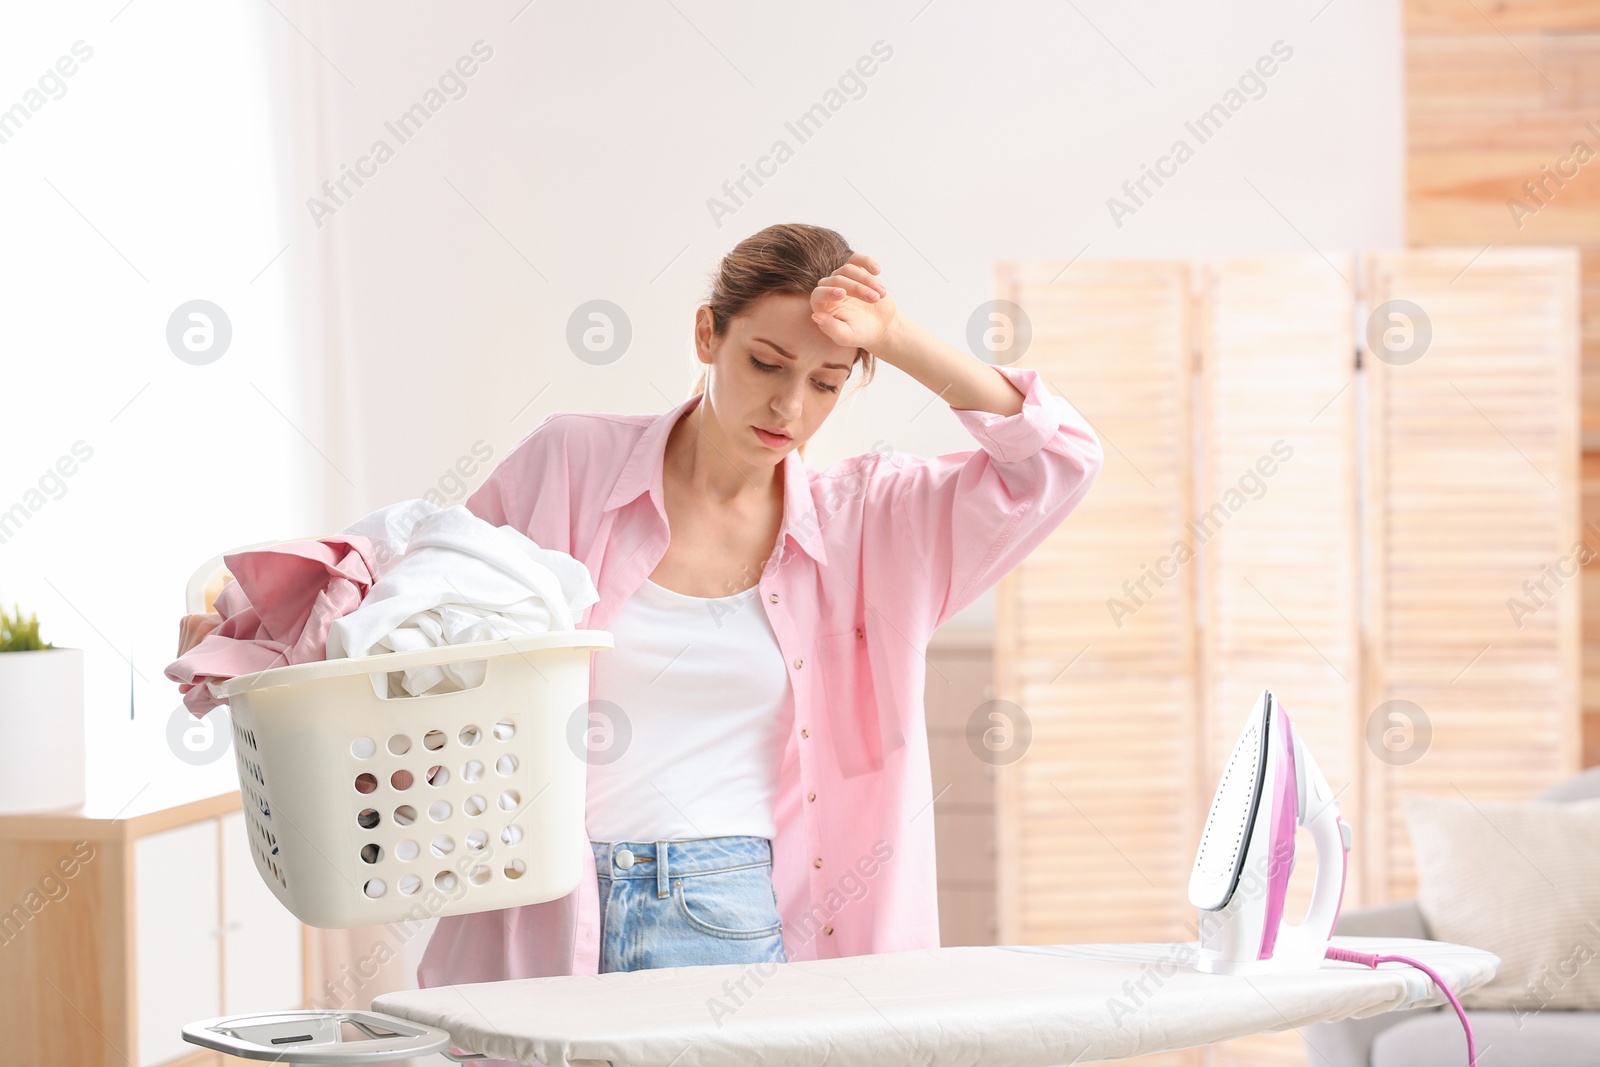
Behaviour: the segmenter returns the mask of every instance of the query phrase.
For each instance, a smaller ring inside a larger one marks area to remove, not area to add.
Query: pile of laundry
[[[219,592],[212,609],[223,622],[164,671],[170,681],[193,684],[182,699],[196,717],[227,701],[213,696],[207,684],[279,666],[326,659],[367,656],[576,628],[575,619],[599,597],[585,564],[567,553],[543,548],[510,526],[494,526],[461,506],[441,508],[421,498],[398,503],[366,515],[338,534],[320,539],[288,542],[226,555],[223,562],[234,579]],[[483,660],[396,671],[389,675],[390,697],[461,691],[482,683],[486,666]]]

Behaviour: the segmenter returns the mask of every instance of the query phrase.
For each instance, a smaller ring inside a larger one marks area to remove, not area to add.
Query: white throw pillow
[[[1461,998],[1464,1007],[1530,1013],[1545,1009],[1600,1010],[1600,799],[1571,802],[1505,802],[1407,794],[1404,800],[1417,871],[1418,904],[1433,939],[1494,951],[1502,961],[1495,979]]]

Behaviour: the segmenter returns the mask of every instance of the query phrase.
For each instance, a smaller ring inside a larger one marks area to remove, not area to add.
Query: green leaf
[[[19,604],[14,603],[14,612],[9,613],[0,604],[0,652],[33,651],[53,649],[53,644],[41,641],[39,634],[39,623],[36,613],[30,613],[28,620],[24,622]]]

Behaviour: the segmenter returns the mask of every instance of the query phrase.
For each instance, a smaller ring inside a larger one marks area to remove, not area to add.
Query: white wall
[[[884,277],[904,312],[960,345],[970,311],[991,295],[990,263],[1007,258],[1202,256],[1397,246],[1401,240],[1401,98],[1398,4],[1246,4],[958,3],[758,5],[682,1],[664,4],[530,4],[460,12],[355,4],[317,13],[328,129],[319,154],[296,162],[297,233],[312,236],[334,275],[323,295],[333,317],[318,367],[357,385],[326,430],[352,483],[332,482],[330,523],[433,487],[458,500],[486,471],[454,486],[448,472],[481,439],[498,458],[552,410],[661,411],[685,398],[696,369],[689,340],[693,315],[717,258],[744,236],[778,220],[826,224],[885,263]],[[906,375],[884,365],[870,388],[844,400],[807,453],[817,468],[885,438],[898,450],[929,454],[976,447],[943,403]],[[632,345],[616,363],[597,368],[575,358],[564,337],[572,309],[597,297],[620,304],[633,325]],[[478,41],[493,52],[403,145],[383,125],[416,102]],[[818,101],[878,42],[891,53],[803,144],[784,124]],[[1186,129],[1280,41],[1287,55],[1206,143]],[[307,202],[382,138],[396,151],[318,227]],[[730,217],[716,218],[707,204],[782,138],[794,151]],[[1121,190],[1183,137],[1195,153],[1137,206]],[[992,592],[957,617],[960,622],[992,621]],[[1117,222],[1106,202],[1115,195],[1137,208]]]
[[[0,601],[38,614],[45,640],[84,650],[90,787],[117,805],[140,793],[237,787],[225,742],[208,765],[176,759],[166,729],[181,700],[162,670],[175,656],[185,579],[206,558],[231,547],[315,530],[315,422],[303,401],[311,388],[298,362],[290,300],[290,195],[274,130],[274,102],[284,95],[281,19],[262,4],[116,1],[82,5],[8,5],[0,18],[0,134],[0,417],[6,437],[0,456]],[[231,325],[231,342],[214,363],[186,363],[167,344],[168,320],[179,306],[198,297],[220,306]],[[207,743],[192,732],[178,747]]]

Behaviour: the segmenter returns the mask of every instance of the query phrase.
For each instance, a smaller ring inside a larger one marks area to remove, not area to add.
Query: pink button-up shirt
[[[783,525],[759,582],[759,598],[783,654],[794,696],[794,719],[774,814],[773,875],[788,959],[802,960],[939,947],[932,787],[924,713],[925,649],[934,630],[1026,558],[1084,498],[1104,461],[1100,443],[1085,419],[1029,368],[996,367],[1026,398],[1015,416],[951,409],[982,448],[926,458],[883,448],[841,460],[819,474],[792,451],[783,458]],[[601,596],[578,625],[602,630],[664,557],[670,538],[663,498],[663,456],[670,429],[701,399],[698,395],[662,415],[554,413],[520,441],[466,502],[469,509],[489,522],[512,525],[543,547],[569,552],[589,567]],[[536,905],[441,918],[418,969],[421,986],[598,972],[601,928],[595,858],[585,846],[583,879],[568,896]]]

